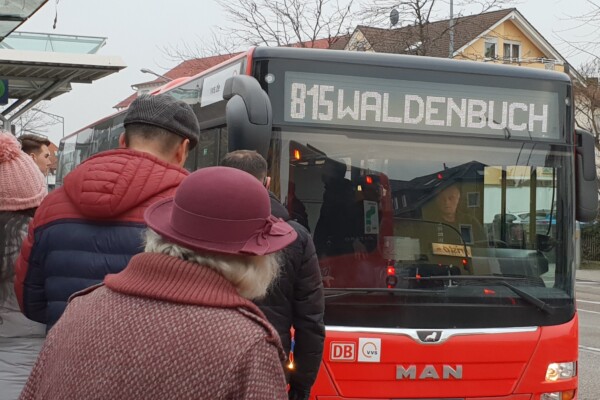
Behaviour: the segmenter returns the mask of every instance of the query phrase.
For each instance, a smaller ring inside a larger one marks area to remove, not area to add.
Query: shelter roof
[[[23,23],[49,0],[5,0],[3,5],[0,9],[0,42]]]
[[[0,118],[4,123],[4,128],[8,129],[9,123],[43,100],[48,100],[71,90],[71,83],[91,83],[118,71],[126,67],[120,57],[91,54],[76,54],[0,49],[0,78],[8,81],[9,98],[14,101],[2,111]]]
[[[9,81],[9,97],[18,100],[32,100],[38,97],[41,92],[58,83],[62,83],[47,94],[44,99],[48,100],[70,90],[70,83],[91,83],[96,80],[103,78],[126,67],[120,57],[88,54],[75,54],[8,50],[0,49],[0,77]]]

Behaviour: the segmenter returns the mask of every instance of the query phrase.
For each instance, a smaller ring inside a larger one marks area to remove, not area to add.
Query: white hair
[[[241,256],[207,252],[201,253],[173,243],[169,242],[154,231],[148,228],[146,232],[145,252],[166,254],[193,263],[211,268],[231,282],[241,296],[248,299],[258,299],[264,297],[270,285],[278,275],[279,271],[280,259],[279,253],[261,256]]]

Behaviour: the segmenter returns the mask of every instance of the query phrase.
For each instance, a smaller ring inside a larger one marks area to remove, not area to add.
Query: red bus
[[[571,79],[566,74],[536,69],[422,57],[308,49],[257,47],[167,90],[192,105],[201,122],[201,141],[185,165],[191,170],[217,164],[226,151],[252,147],[267,156],[273,190],[294,217],[311,231],[317,248],[326,294],[326,340],[321,369],[310,398],[327,399],[570,400],[577,398],[578,323],[575,302],[575,222],[594,219],[598,203],[592,135],[575,130]],[[235,113],[226,114],[227,102],[221,96],[226,79],[239,73],[254,77],[271,100],[272,126],[252,132],[236,128]],[[95,152],[116,146],[125,113],[116,114],[62,140],[58,182],[74,165]],[[547,214],[547,223],[525,216]]]

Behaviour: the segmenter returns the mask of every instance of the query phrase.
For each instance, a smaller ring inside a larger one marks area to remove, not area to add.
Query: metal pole
[[[154,75],[166,81],[172,81],[173,79],[159,74],[151,70],[146,68],[143,68],[139,70],[143,73],[146,73]]]
[[[453,0],[450,0],[450,9],[449,30],[449,58],[453,58],[454,48],[454,29],[453,8]]]

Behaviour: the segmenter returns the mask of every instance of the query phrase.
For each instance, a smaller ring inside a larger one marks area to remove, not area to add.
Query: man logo
[[[420,341],[424,343],[435,343],[439,341],[442,335],[442,331],[418,331],[417,334],[419,338]]]
[[[356,357],[355,348],[355,343],[349,342],[332,342],[330,350],[330,358],[329,356],[330,361],[355,361]]]
[[[463,377],[463,365],[445,365],[426,365],[423,367],[418,367],[415,365],[404,366],[406,365],[397,365],[396,370],[396,380],[448,380],[452,379],[461,380]]]

